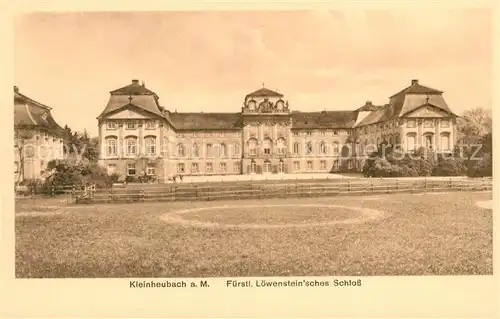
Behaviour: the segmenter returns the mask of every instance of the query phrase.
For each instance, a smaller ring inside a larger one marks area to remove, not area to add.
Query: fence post
[[[449,181],[449,188],[452,189],[452,179],[450,176]]]
[[[370,185],[371,191],[373,194],[374,190],[373,181],[370,177]]]
[[[351,191],[351,185],[349,180],[348,182],[348,193],[352,192]]]
[[[55,197],[55,194],[54,187],[55,186],[51,185],[51,197]]]
[[[399,181],[400,180],[396,179],[396,190],[399,190]]]
[[[427,188],[427,179],[424,179],[424,192],[426,192]]]

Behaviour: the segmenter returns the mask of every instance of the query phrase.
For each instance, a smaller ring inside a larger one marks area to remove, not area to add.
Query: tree
[[[478,142],[481,137],[488,133],[492,133],[492,119],[491,110],[479,107],[477,108],[467,110],[463,113],[462,117],[458,119],[457,124],[458,136],[458,140],[463,144],[473,144]]]
[[[96,162],[99,157],[99,139],[96,137],[91,137],[85,129],[83,133],[79,132],[74,132],[66,125],[64,129],[65,133],[65,139],[66,143],[65,151],[67,155],[79,158],[82,160],[87,160],[91,162]]]

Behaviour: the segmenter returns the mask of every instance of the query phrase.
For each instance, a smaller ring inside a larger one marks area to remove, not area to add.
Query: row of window
[[[128,129],[136,129],[142,122],[138,120],[128,120],[126,121],[125,122],[125,128]],[[157,122],[154,120],[145,120],[144,123],[144,127],[147,129],[155,129],[157,126]],[[106,128],[109,130],[113,130],[118,128],[119,121],[112,121],[108,120],[107,122],[106,120]]]
[[[204,137],[221,136],[219,137],[232,136],[239,137],[241,132],[191,132],[189,133],[177,133],[176,136],[179,137],[199,137],[206,136]],[[137,129],[142,122],[138,120],[125,120],[125,128],[130,130]],[[144,125],[145,129],[156,129],[158,124],[156,120],[145,120]],[[118,128],[119,121],[109,121],[109,119],[106,123],[106,128],[109,130],[114,130]]]
[[[190,165],[190,173],[195,174],[199,173],[200,171],[200,167],[199,163],[193,162]],[[212,162],[209,162],[205,163],[205,173],[214,173],[214,166]],[[178,173],[182,174],[187,172],[185,163],[177,163],[177,173]],[[222,173],[226,173],[227,171],[227,163],[223,162],[220,162],[218,166],[218,172]],[[233,172],[238,173],[241,171],[241,164],[240,162],[236,162],[234,163],[233,164]]]
[[[125,139],[125,151],[126,155],[136,155],[138,151],[138,142],[136,137],[130,137]],[[107,156],[116,156],[118,152],[117,147],[117,137],[107,137],[106,142]],[[157,153],[156,146],[156,138],[152,136],[144,138],[145,144],[145,154],[154,155]],[[264,139],[262,147],[264,155],[272,155],[273,144],[270,139]],[[257,151],[259,147],[257,140],[252,138],[248,142],[249,155],[257,155]],[[278,139],[276,150],[276,154],[286,154],[286,143],[284,139]],[[228,157],[228,145],[223,143],[217,145],[219,157]],[[176,155],[179,157],[186,157],[186,146],[180,142],[176,147]],[[215,145],[209,143],[205,145],[205,153],[207,157],[215,157],[214,153]],[[320,141],[318,148],[319,154],[325,155],[329,153],[327,143]],[[200,146],[194,143],[191,148],[191,156],[196,157],[200,157]],[[314,153],[313,141],[310,141],[305,144],[305,154],[310,155]],[[239,155],[241,151],[239,142],[232,144],[232,154]],[[297,155],[301,153],[301,143],[296,141],[293,145],[293,153]],[[340,142],[334,142],[332,150],[334,155],[340,153]]]
[[[392,129],[390,128],[398,127],[397,126],[396,122],[387,122],[385,123],[381,123],[369,126],[366,126],[362,128],[362,132],[366,134],[370,132],[376,132],[387,128]],[[434,119],[430,119],[428,120],[424,120],[422,125],[426,128],[431,128],[435,127],[435,123]],[[406,122],[406,127],[410,128],[414,128],[417,127],[417,120],[415,119],[408,119]],[[441,119],[440,122],[440,126],[444,128],[449,128],[450,126],[450,120],[448,119]]]
[[[440,136],[440,149],[443,151],[450,151],[451,147],[450,133],[442,133]],[[407,145],[406,149],[409,151],[414,151],[417,147],[417,135],[414,133],[410,133],[406,135],[407,141]],[[429,149],[435,149],[435,137],[433,133],[423,134],[424,142],[423,146]]]
[[[323,170],[328,170],[327,163],[326,161],[320,161],[319,164],[320,164],[319,168],[314,168],[314,161],[306,161],[306,170],[312,171],[316,169]],[[127,164],[127,176],[135,176],[139,173],[135,164]],[[192,174],[196,174],[200,172],[200,164],[195,162],[190,163],[189,172]],[[181,174],[188,173],[186,163],[177,163],[177,173]],[[264,162],[262,173],[272,173],[272,165],[270,161]],[[205,165],[205,169],[204,173],[214,173],[214,164],[208,161]],[[259,173],[259,166],[253,161],[249,166],[249,173]],[[286,172],[286,166],[284,162],[280,161],[276,166],[277,172],[282,173]],[[151,164],[148,164],[145,171],[146,175],[155,175],[155,166]],[[227,173],[227,163],[221,162],[218,166],[218,173]],[[236,161],[233,165],[233,173],[241,173],[241,163]],[[296,172],[301,170],[301,161],[293,161],[293,168]],[[113,174],[116,170],[116,164],[108,164],[108,174]],[[339,170],[339,161],[335,160],[333,163],[333,170]],[[352,161],[347,161],[347,168],[352,170],[353,166]],[[17,172],[17,167],[15,167],[15,168]]]
[[[304,131],[306,132],[294,131],[293,134],[295,136],[299,136],[303,135],[308,136],[312,136],[314,132],[321,136],[326,136],[328,132],[329,133],[333,133],[331,134],[335,136],[346,131],[339,130],[332,130],[334,131],[328,130],[319,130],[317,131]],[[349,130],[346,132],[349,134],[352,132]]]
[[[321,141],[318,146],[318,150],[319,154],[325,155],[329,153],[328,150],[328,146],[326,142]],[[314,152],[313,142],[310,141],[305,144],[305,154],[308,155],[312,155]],[[293,145],[293,154],[297,155],[300,154],[301,144],[300,142],[295,142]],[[340,143],[334,141],[332,149],[333,154],[338,154],[340,151]]]
[[[310,171],[314,170],[318,169],[314,167],[314,162],[312,161],[306,161],[306,170]],[[297,171],[301,170],[301,162],[299,161],[294,161],[293,164],[293,168],[296,172]],[[327,162],[323,160],[319,162],[320,164],[319,170],[325,170],[329,169],[327,166]],[[338,170],[339,168],[339,162],[340,161],[336,160],[333,163],[333,170]],[[351,160],[347,161],[347,166],[348,170],[353,168],[353,164]]]
[[[176,133],[177,137],[190,137],[203,136],[207,137],[218,136],[224,137],[225,136],[240,136],[240,132],[191,132],[189,133]],[[318,130],[316,131],[294,131],[293,134],[295,136],[305,135],[306,136],[312,136],[314,132],[322,136],[326,136],[328,132],[335,136],[341,134],[345,130]],[[138,120],[125,120],[125,129],[137,129],[142,122]],[[153,120],[144,120],[144,127],[147,129],[157,129],[157,121]],[[106,123],[106,128],[109,130],[113,130],[118,128],[119,121],[108,120]],[[249,132],[254,135],[257,134],[252,130]],[[349,134],[352,132],[348,129],[347,132]],[[267,132],[267,136],[271,133]]]
[[[205,151],[206,157],[215,157],[215,149],[217,145],[219,157],[229,157],[228,146],[224,143],[216,145],[209,143],[205,145]],[[138,139],[135,137],[129,137],[125,139],[125,155],[137,155],[138,151]],[[117,143],[117,137],[106,137],[106,154],[109,156],[115,156],[118,154]],[[145,153],[149,155],[157,155],[156,143],[156,139],[153,135],[144,139]],[[186,157],[186,146],[180,142],[176,147],[176,155],[179,157]],[[200,157],[200,146],[197,144],[193,144],[191,148],[191,157]],[[232,155],[240,155],[241,150],[239,142],[232,144]],[[166,146],[169,140],[165,140],[163,153],[168,156],[168,150]]]
[[[433,120],[424,120],[423,123],[424,128],[431,128],[435,127],[435,121]],[[446,128],[450,127],[450,121],[447,119],[441,119],[440,124],[441,127],[445,127]],[[417,121],[415,120],[407,120],[407,127],[410,128],[415,128],[417,125]]]

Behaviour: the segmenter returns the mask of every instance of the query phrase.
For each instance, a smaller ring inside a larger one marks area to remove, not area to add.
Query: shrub
[[[483,155],[481,160],[477,161],[474,165],[467,170],[467,175],[470,177],[491,177],[492,175],[493,164],[492,163],[492,155],[491,153],[487,153]]]
[[[73,185],[79,187],[83,185],[95,184],[97,188],[108,188],[112,186],[113,182],[118,177],[114,176],[109,176],[104,168],[95,163],[85,162],[76,162],[72,160],[64,160],[62,161],[53,161],[48,164],[48,169],[50,169],[52,174],[45,180],[44,184],[46,188],[51,189],[52,187],[59,188],[63,186]]]
[[[466,174],[467,168],[465,164],[463,159],[457,158],[451,158],[447,159],[445,158],[439,160],[437,165],[434,167],[432,175],[435,176],[461,176]]]

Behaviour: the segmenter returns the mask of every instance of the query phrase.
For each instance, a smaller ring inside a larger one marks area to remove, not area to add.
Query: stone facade
[[[14,86],[14,131],[15,135],[14,146],[14,166],[15,180],[19,182],[30,179],[38,179],[43,178],[42,172],[46,169],[48,161],[55,160],[64,158],[64,131],[55,121],[51,114],[51,108],[36,101],[20,93],[18,88]]]
[[[355,111],[335,111],[303,112],[293,111],[283,94],[268,89],[264,87],[245,96],[240,113],[177,113],[160,106],[158,96],[134,79],[131,84],[111,92],[109,102],[98,118],[99,136],[101,143],[101,164],[108,168],[109,173],[115,172],[125,176],[136,176],[140,174],[156,175],[162,182],[175,175],[279,174],[307,172],[319,173],[359,170],[363,162],[363,155],[384,141],[390,144],[399,144],[406,150],[416,149],[421,144],[439,151],[451,150],[454,144],[456,116],[447,106],[440,91],[420,85],[415,79],[410,86],[391,97],[387,105],[377,106],[369,102]]]

